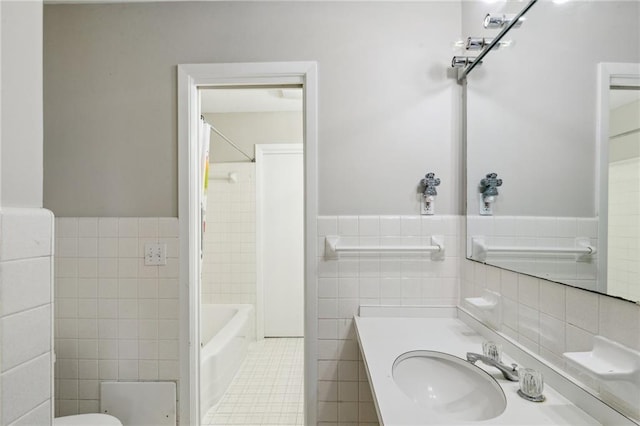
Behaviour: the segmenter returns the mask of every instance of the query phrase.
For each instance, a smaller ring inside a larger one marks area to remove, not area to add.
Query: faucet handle
[[[518,367],[519,366],[515,363],[513,363],[511,364],[512,370],[512,371],[516,371]]]
[[[542,373],[533,369],[525,368],[520,372],[519,379],[520,389],[517,391],[518,395],[532,402],[541,402],[545,400],[545,396],[543,394],[544,382]]]
[[[498,344],[492,341],[484,341],[482,345],[483,349],[483,355],[497,362],[501,362],[502,349],[500,344]]]

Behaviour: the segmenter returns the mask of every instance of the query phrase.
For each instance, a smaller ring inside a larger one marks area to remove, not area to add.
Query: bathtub
[[[200,393],[201,417],[205,415],[210,408],[218,402],[225,392],[245,358],[250,343],[255,341],[254,320],[254,310],[253,305],[202,304],[201,309]]]

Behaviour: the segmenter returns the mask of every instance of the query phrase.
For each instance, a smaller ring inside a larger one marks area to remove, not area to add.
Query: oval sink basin
[[[461,421],[479,421],[491,419],[503,413],[506,407],[506,398],[502,389],[493,377],[483,370],[468,362],[450,354],[432,351],[411,351],[400,356],[395,360],[392,371],[394,381],[404,394],[416,403],[433,411],[438,417]]]

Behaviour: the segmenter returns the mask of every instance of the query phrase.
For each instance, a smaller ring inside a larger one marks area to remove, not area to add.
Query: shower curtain
[[[204,233],[206,229],[206,215],[207,197],[208,181],[209,167],[210,169],[209,158],[210,142],[211,126],[202,119],[201,118],[200,134],[199,136],[200,146],[201,174],[202,180],[201,206],[201,224],[200,247],[200,260],[202,264],[204,249]]]

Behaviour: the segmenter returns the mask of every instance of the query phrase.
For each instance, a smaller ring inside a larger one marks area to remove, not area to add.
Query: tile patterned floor
[[[219,403],[208,411],[203,420],[203,425],[239,425],[248,426],[271,425],[304,425],[303,402],[303,338],[267,338],[254,344],[250,349],[247,357],[233,381]]]

